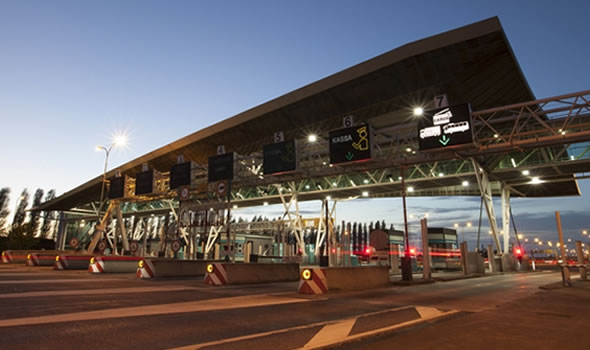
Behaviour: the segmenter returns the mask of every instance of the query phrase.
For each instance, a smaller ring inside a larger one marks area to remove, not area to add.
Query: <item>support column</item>
[[[492,197],[491,184],[489,180],[488,175],[480,166],[475,158],[471,158],[472,163],[474,171],[478,184],[481,196],[484,202],[488,219],[492,233],[493,238],[499,254],[503,252],[499,239],[498,234],[498,230],[493,203]]]
[[[129,244],[128,241],[126,228],[119,203],[117,201],[115,211],[116,209],[117,220],[119,227],[121,231],[122,241],[123,250],[128,252],[129,248]],[[117,242],[117,237],[115,234],[115,246]],[[123,254],[121,255],[124,255],[124,251]]]
[[[505,253],[509,252],[510,227],[510,192],[509,187],[502,183],[501,190],[501,197],[502,219],[502,223],[503,245],[503,252]]]
[[[428,241],[428,232],[427,219],[421,219],[421,225],[423,256],[423,279],[430,280],[432,276],[431,277],[430,255],[430,251]]]

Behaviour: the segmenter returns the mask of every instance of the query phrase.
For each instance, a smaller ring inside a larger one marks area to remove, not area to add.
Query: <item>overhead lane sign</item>
[[[209,157],[208,164],[208,182],[214,182],[222,180],[232,180],[234,177],[234,154],[235,153],[231,152],[215,156]]]
[[[362,124],[357,126],[335,130],[329,132],[330,164],[337,164],[362,161],[370,160],[371,156],[372,145],[371,140],[371,132],[369,124]]]
[[[419,139],[419,146],[420,150],[426,150],[446,148],[452,146],[467,144],[473,144],[473,137],[470,105],[466,104],[451,106],[425,111],[418,123]]]
[[[295,171],[298,165],[297,159],[296,144],[296,140],[288,140],[285,141],[264,145],[263,150],[263,170],[264,174],[277,174]]]

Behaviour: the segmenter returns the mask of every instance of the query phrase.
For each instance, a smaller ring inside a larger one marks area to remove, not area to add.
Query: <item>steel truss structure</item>
[[[284,225],[294,233],[299,247],[303,245],[303,229],[298,209],[298,201],[334,199],[352,199],[360,197],[401,197],[401,168],[405,170],[405,180],[409,196],[477,195],[483,198],[497,250],[505,252],[508,248],[509,196],[526,197],[534,187],[531,178],[522,175],[522,169],[539,174],[535,181],[558,185],[575,182],[573,175],[590,171],[590,90],[571,94],[479,111],[472,112],[473,144],[430,152],[419,152],[417,123],[408,112],[404,123],[386,123],[392,112],[387,107],[371,106],[354,113],[355,118],[380,125],[373,127],[373,155],[370,161],[342,166],[332,166],[329,162],[327,135],[329,130],[320,130],[318,141],[313,143],[298,139],[300,167],[296,172],[275,176],[262,174],[262,145],[255,143],[244,145],[242,150],[237,150],[237,176],[232,183],[231,202],[240,207],[282,203],[284,210],[284,220],[270,226]],[[207,165],[198,165],[193,173],[192,198],[179,218],[176,210],[180,207],[175,190],[151,197],[138,197],[120,201],[121,218],[133,216],[142,222],[154,214],[167,214],[171,211],[179,223],[183,239],[188,243],[187,223],[192,212],[225,209],[226,202],[215,197],[212,185],[207,183]],[[504,245],[500,244],[493,204],[493,196],[501,195],[503,200],[502,208]],[[213,241],[222,230],[219,224],[197,234],[209,237],[206,246],[210,251]],[[136,225],[132,232],[134,239],[147,236],[148,224]],[[169,173],[163,172],[162,182],[167,185]],[[383,106],[390,106],[392,101],[384,101]],[[464,181],[478,186],[463,186]]]

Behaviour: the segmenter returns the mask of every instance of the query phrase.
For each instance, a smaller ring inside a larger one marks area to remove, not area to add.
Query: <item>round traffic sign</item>
[[[171,244],[171,248],[174,252],[178,252],[180,250],[181,244],[179,240],[173,240]]]
[[[188,186],[184,186],[180,189],[179,194],[179,198],[181,201],[185,201],[190,199],[190,190]]]
[[[101,251],[101,252],[105,250],[107,246],[107,242],[104,240],[102,240],[98,242],[97,246],[97,250]]]
[[[218,181],[216,185],[216,192],[218,196],[222,197],[226,194],[227,190],[227,183],[224,181]]]
[[[132,253],[134,253],[138,250],[139,246],[138,242],[136,241],[131,241],[129,244],[129,248]]]
[[[70,240],[69,245],[73,248],[74,248],[78,247],[79,243],[79,239],[76,237],[74,237]]]

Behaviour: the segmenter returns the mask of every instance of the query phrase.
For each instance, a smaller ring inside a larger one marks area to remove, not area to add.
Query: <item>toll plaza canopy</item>
[[[579,137],[570,143],[554,137],[558,127],[552,124],[550,112],[544,113],[544,100],[536,102],[497,17],[482,21],[404,45],[191,134],[109,171],[106,177],[111,178],[118,172],[133,179],[146,165],[160,172],[161,191],[150,196],[129,196],[128,202],[144,202],[161,198],[177,198],[177,193],[169,187],[169,173],[180,155],[192,163],[190,192],[197,204],[208,208],[216,199],[206,192],[213,192],[207,178],[208,158],[218,153],[219,145],[235,155],[235,174],[231,190],[232,200],[249,206],[280,202],[278,194],[283,188],[300,192],[299,199],[322,199],[329,195],[340,198],[398,196],[402,193],[401,176],[415,190],[408,195],[480,195],[480,187],[460,185],[466,182],[477,183],[477,166],[489,172],[489,179],[509,186],[514,196],[549,196],[580,195],[574,174],[589,170],[586,153],[580,150],[575,160],[570,144],[588,141],[588,130],[577,129],[571,134]],[[417,122],[412,113],[415,106],[434,109],[437,96],[452,105],[469,104],[473,115],[473,142],[465,147],[451,147],[432,152],[420,150]],[[371,157],[365,161],[341,165],[330,161],[329,132],[343,127],[343,121],[357,125],[368,125],[373,147]],[[297,140],[298,168],[294,171],[282,174],[263,173],[263,146],[274,143],[279,131],[281,140]],[[45,211],[89,207],[100,198],[102,179],[101,175],[36,208]],[[521,174],[525,168],[542,178],[543,186],[536,186]],[[318,142],[308,142],[310,133],[318,134]],[[492,186],[493,195],[499,195],[500,185]],[[126,189],[132,191],[135,183],[129,182]]]

